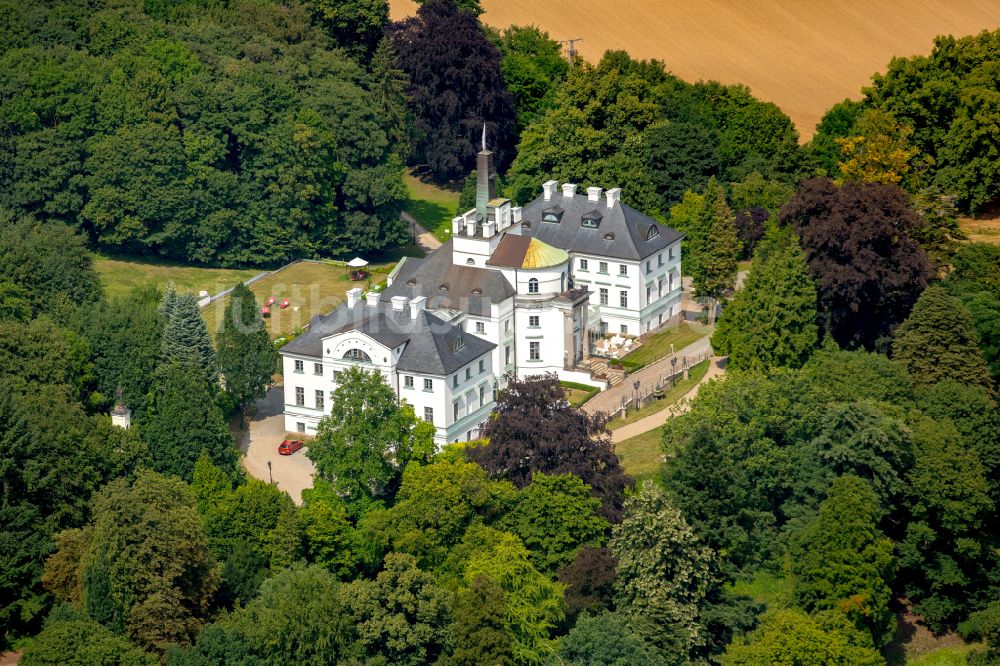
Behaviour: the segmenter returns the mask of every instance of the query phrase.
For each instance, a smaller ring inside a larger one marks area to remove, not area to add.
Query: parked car
[[[278,453],[281,455],[291,455],[300,450],[303,446],[303,440],[284,440],[278,447]]]

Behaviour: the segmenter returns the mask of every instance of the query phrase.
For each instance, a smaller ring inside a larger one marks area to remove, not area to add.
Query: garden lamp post
[[[272,472],[272,464],[271,460],[268,460],[267,463],[269,474],[269,484],[273,485]]]

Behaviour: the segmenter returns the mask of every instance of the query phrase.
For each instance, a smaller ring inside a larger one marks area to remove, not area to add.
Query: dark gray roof
[[[408,298],[427,297],[427,309],[450,308],[481,316],[489,316],[491,304],[504,301],[515,295],[515,290],[500,271],[473,266],[457,265],[453,263],[452,245],[454,241],[450,240],[422,260],[414,262],[414,268],[410,268],[411,260],[407,260],[389,288],[382,292],[382,301],[388,301],[394,296],[404,296]]]
[[[358,331],[391,348],[406,344],[397,365],[399,371],[443,375],[451,373],[494,349],[496,345],[466,332],[425,310],[418,313],[416,318],[412,319],[408,303],[402,311],[393,310],[390,303],[380,302],[372,308],[363,298],[351,309],[344,302],[329,314],[314,318],[307,331],[281,348],[281,352],[319,358],[323,355],[322,342],[325,337],[349,331]]]
[[[572,197],[565,197],[557,191],[547,202],[542,195],[522,208],[522,223],[527,222],[522,232],[563,250],[630,260],[642,260],[681,239],[683,234],[618,201],[612,208],[608,208],[606,198],[602,196],[597,202],[590,201],[586,194],[576,194]],[[562,208],[563,212],[559,223],[542,222],[542,213],[556,207]],[[582,217],[595,211],[602,217],[598,228],[582,227]],[[654,235],[650,236],[650,228],[655,228]]]

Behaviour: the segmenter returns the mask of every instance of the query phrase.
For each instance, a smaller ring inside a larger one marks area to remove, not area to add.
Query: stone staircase
[[[617,386],[623,382],[625,377],[625,370],[617,368],[610,368],[606,359],[595,357],[591,357],[587,366],[593,377],[598,378],[607,379],[609,387]]]

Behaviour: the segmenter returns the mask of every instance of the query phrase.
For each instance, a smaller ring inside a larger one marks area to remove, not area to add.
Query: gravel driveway
[[[287,437],[284,428],[283,409],[284,397],[283,386],[279,385],[271,389],[267,396],[257,403],[257,413],[242,438],[241,447],[245,453],[243,460],[244,467],[249,475],[264,481],[272,481],[278,488],[287,492],[296,504],[301,504],[302,500],[301,496],[302,490],[311,487],[315,467],[306,455],[306,448],[286,457],[277,453],[277,446]],[[268,461],[271,465],[269,478]]]

